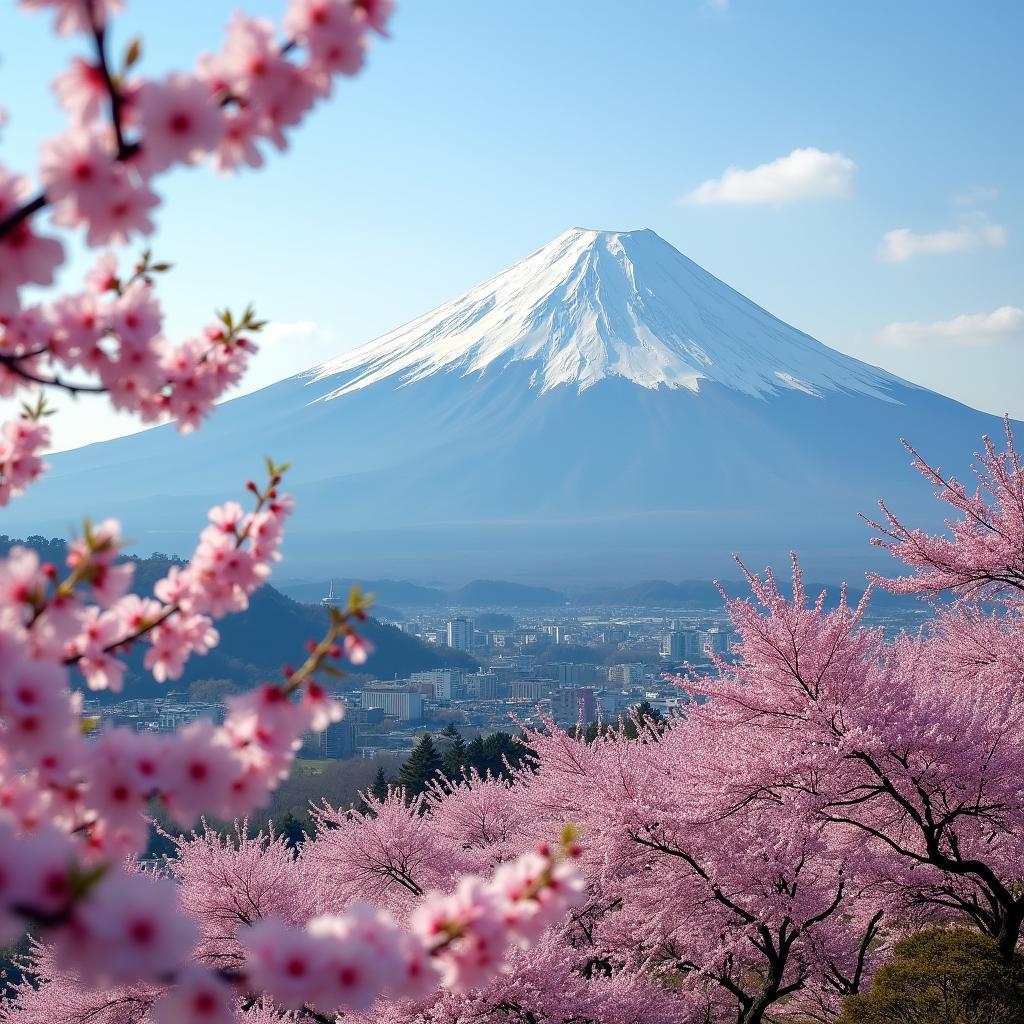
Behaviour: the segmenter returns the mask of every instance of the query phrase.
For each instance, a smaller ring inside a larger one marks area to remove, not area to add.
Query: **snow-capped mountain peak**
[[[53,457],[51,473],[10,509],[9,535],[63,533],[69,506],[143,525],[143,549],[187,554],[210,505],[225,500],[225,482],[248,479],[264,453],[294,461],[287,480],[298,507],[287,538],[291,571],[405,578],[509,578],[533,581],[728,576],[730,552],[739,549],[752,564],[780,564],[795,544],[817,571],[847,575],[867,568],[864,530],[854,515],[884,496],[909,519],[935,512],[928,487],[908,472],[900,437],[913,438],[935,460],[956,473],[981,434],[1000,430],[998,421],[838,353],[791,328],[702,270],[651,231],[603,232],[573,229],[502,273],[375,342],[320,367],[223,404],[203,431],[183,438],[169,425]]]
[[[762,396],[792,390],[820,397],[824,392],[842,390],[888,399],[894,378],[882,371],[836,352],[776,318],[692,262],[650,229],[620,232],[573,228],[496,276],[388,334],[309,371],[310,382],[328,381],[336,386],[323,398],[336,398],[390,378],[394,384],[408,384],[441,372],[465,376],[494,372],[516,362],[530,366],[529,385],[540,393],[565,385],[582,391],[609,377],[625,378],[649,390],[664,387],[699,392],[702,381],[712,381],[749,395]]]

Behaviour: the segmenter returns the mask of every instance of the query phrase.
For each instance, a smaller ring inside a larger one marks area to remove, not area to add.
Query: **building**
[[[452,700],[459,696],[462,690],[462,674],[459,670],[447,669],[437,669],[411,673],[410,682],[414,685],[428,684],[431,688],[430,695],[436,700]]]
[[[599,694],[599,698],[606,716],[614,718],[623,715],[632,707],[638,703],[637,699],[632,693],[613,689],[606,689]]]
[[[423,695],[417,690],[411,687],[368,687],[361,690],[360,701],[361,707],[366,709],[375,708],[382,709],[386,716],[403,721],[420,721],[423,717]]]
[[[511,683],[511,695],[513,700],[526,700],[537,702],[549,696],[551,689],[549,683],[533,680],[516,680]]]
[[[559,687],[571,687],[595,683],[597,669],[595,665],[567,663],[558,663],[553,666],[556,673],[556,677]]]
[[[183,725],[201,718],[206,718],[218,722],[223,721],[224,709],[222,705],[191,703],[176,704],[160,708],[157,723],[157,729],[162,732],[173,732]]]
[[[556,692],[552,699],[552,712],[556,722],[561,724],[586,726],[598,721],[598,704],[596,692],[592,687],[563,688]]]
[[[608,670],[608,682],[612,685],[626,688],[638,685],[643,682],[646,674],[646,669],[643,663],[624,663],[617,665],[610,666]]]
[[[670,631],[664,634],[661,645],[661,657],[666,660],[671,661],[697,660],[703,657],[703,640],[702,635],[697,629],[681,629]]]
[[[453,649],[467,651],[472,651],[474,644],[474,626],[472,620],[462,616],[457,616],[447,622],[447,646]]]
[[[467,696],[481,700],[496,700],[499,695],[499,685],[498,676],[494,673],[481,671],[476,673],[466,675],[464,679]]]
[[[704,630],[702,640],[705,655],[718,654],[724,654],[729,651],[733,636],[732,630],[718,626],[713,626]]]
[[[354,757],[356,752],[357,740],[357,732],[355,724],[345,719],[331,724],[323,731],[324,743],[324,757],[332,759],[342,759]]]

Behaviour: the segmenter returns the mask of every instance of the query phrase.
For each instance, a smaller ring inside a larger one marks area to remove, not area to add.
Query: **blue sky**
[[[609,0],[404,0],[390,41],[376,46],[364,76],[346,83],[295,137],[292,151],[261,172],[223,180],[202,169],[163,179],[157,254],[178,264],[162,288],[173,334],[200,327],[213,307],[252,300],[282,328],[258,359],[249,386],[261,385],[355,346],[448,299],[574,225],[616,229],[650,227],[724,281],[823,342],[980,408],[1024,418],[1024,140],[1020,128],[1024,6],[1005,2],[849,0],[649,0],[641,5]],[[54,40],[42,18],[22,16],[6,3],[0,14],[0,100],[11,116],[0,143],[0,161],[31,170],[38,140],[62,128],[48,84],[78,43]],[[173,5],[135,0],[117,26],[120,38],[143,35],[146,72],[190,65],[195,53],[215,46],[235,2],[187,0]],[[131,427],[82,406],[62,417],[57,440],[66,446]],[[729,168],[747,172],[811,148],[814,154],[720,183]],[[267,1],[242,6],[273,16],[281,5]]]

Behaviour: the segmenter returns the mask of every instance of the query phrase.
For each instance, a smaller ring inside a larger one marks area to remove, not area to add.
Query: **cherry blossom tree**
[[[1024,699],[1024,592],[1020,588],[1024,531],[1024,478],[1007,423],[1007,449],[1001,452],[987,439],[976,471],[981,485],[974,495],[915,456],[917,465],[960,514],[940,537],[907,527],[886,509],[880,542],[913,569],[913,576],[877,582],[901,593],[950,594],[953,605],[938,606],[923,633],[886,641],[881,631],[863,625],[865,605],[825,610],[822,597],[809,606],[798,568],[794,566],[792,599],[785,599],[773,578],[750,578],[754,598],[729,603],[740,638],[735,665],[721,665],[718,679],[687,681],[692,692],[708,702],[694,707],[690,716],[717,730],[738,753],[730,769],[733,806],[767,794],[781,799],[792,793],[811,799],[838,842],[860,851],[860,868],[888,893],[894,913],[907,917],[965,918],[996,940],[1007,958],[1019,944],[1024,912]]]
[[[229,836],[208,828],[174,839],[175,852],[161,873],[177,884],[180,905],[200,934],[173,987],[154,977],[146,983],[88,984],[53,947],[37,946],[29,960],[36,983],[23,983],[0,1019],[16,1024],[41,1024],[59,1014],[69,1024],[139,1024],[174,1020],[241,1019],[250,1024],[271,1006],[315,1020],[330,1019],[316,1008],[344,1007],[351,1018],[373,1007],[372,1020],[391,1013],[401,1020],[417,1007],[439,1003],[452,1007],[483,998],[478,990],[501,992],[501,1002],[533,991],[552,1001],[555,987],[541,983],[552,972],[541,965],[554,957],[549,930],[580,897],[581,879],[571,860],[577,854],[570,834],[563,837],[564,852],[519,842],[516,855],[498,864],[489,882],[464,872],[458,843],[431,843],[424,817],[397,792],[365,813],[349,814],[322,807],[318,833],[297,856],[280,836],[262,834],[250,838],[243,823]],[[260,980],[254,987],[273,999],[246,998],[225,1016],[229,992],[224,980],[255,969]],[[599,1000],[578,977],[575,989],[560,992],[561,1007],[581,998],[577,1010]],[[220,1016],[207,1017],[182,1005],[186,999],[206,1001]],[[616,1005],[621,982],[605,991],[603,1003]],[[446,979],[452,999],[437,996],[440,974]]]
[[[493,971],[493,941],[487,932],[444,990],[431,986],[384,1003],[374,1002],[375,938],[367,937],[371,956],[348,963],[351,990],[343,1001],[354,1020],[408,1024],[421,1021],[515,1021],[551,1024],[639,1024],[649,1022],[763,1020],[778,1007],[800,1008],[806,1019],[828,1019],[844,994],[858,990],[880,956],[880,904],[859,886],[843,850],[834,846],[808,800],[751,804],[741,822],[728,815],[727,790],[708,782],[710,768],[726,752],[715,746],[715,734],[676,718],[657,731],[631,739],[622,730],[591,741],[553,728],[532,737],[538,771],[524,770],[513,782],[476,776],[434,787],[427,806],[395,789],[383,800],[366,795],[359,810],[318,807],[316,832],[295,856],[280,837],[221,836],[210,830],[180,840],[165,870],[180,886],[182,905],[198,924],[202,938],[194,945],[194,964],[231,974],[248,960],[244,936],[269,930],[280,949],[286,925],[296,937],[327,915],[356,916],[371,933],[384,913],[414,931],[430,921],[431,891],[466,893],[459,880],[469,872],[529,885],[518,866],[566,816],[581,822],[587,839],[581,858],[587,888],[567,919],[536,919],[536,943],[510,952],[503,971]],[[52,975],[52,962],[42,955],[36,970],[48,980],[22,994],[10,1024],[36,1024],[61,1007],[75,1011],[68,1021],[120,1024],[118,1015],[129,997],[141,1023],[163,995],[159,986],[89,990],[67,975]],[[304,971],[311,962],[304,946],[286,945]],[[288,991],[273,990],[277,1003],[290,1006]]]
[[[497,969],[512,943],[529,944],[576,899],[575,846],[568,834],[503,866],[492,878],[451,877],[451,892],[426,896],[406,928],[384,910],[363,906],[309,916],[299,887],[273,902],[264,874],[273,869],[295,882],[278,840],[223,842],[206,832],[181,849],[169,876],[138,871],[132,860],[146,846],[146,802],[159,799],[172,821],[188,829],[203,812],[229,819],[259,808],[288,771],[303,732],[323,730],[343,712],[319,680],[342,658],[361,665],[371,649],[358,630],[368,604],[355,590],[346,609],[331,611],[325,634],[281,681],[229,699],[225,722],[196,721],[167,736],[101,729],[82,717],[81,689],[120,691],[125,677],[124,652],[145,644],[145,666],[158,682],[179,678],[187,661],[217,644],[216,620],[244,609],[277,560],[292,501],[281,489],[286,466],[268,462],[265,482],[249,481],[250,509],[232,500],[212,509],[190,562],[173,566],[149,596],[130,594],[133,566],[121,559],[121,524],[86,522],[62,569],[17,546],[0,564],[0,942],[15,940],[29,927],[40,939],[36,960],[42,988],[23,987],[12,1014],[71,1017],[101,999],[108,1015],[178,1022],[231,1020],[239,1004],[258,1016],[285,1008],[313,1018],[378,998],[423,994],[441,979],[453,987]],[[0,427],[0,506],[16,498],[44,472],[49,392],[101,397],[145,423],[172,419],[182,431],[195,429],[243,372],[263,323],[251,308],[238,315],[226,310],[193,337],[176,344],[166,338],[156,281],[171,268],[146,250],[132,259],[123,252],[155,232],[159,177],[179,167],[205,163],[222,172],[258,167],[332,90],[336,78],[360,71],[372,36],[385,35],[393,0],[289,0],[281,24],[237,13],[219,50],[200,55],[191,71],[145,77],[142,42],[135,39],[119,59],[110,49],[110,19],[122,12],[122,0],[22,0],[22,9],[52,13],[58,34],[73,36],[83,48],[53,84],[68,121],[60,136],[42,141],[35,179],[0,166],[0,398],[23,399],[21,415]],[[48,296],[65,256],[64,235],[100,251],[80,290]],[[357,959],[364,966],[358,991],[346,982]],[[235,900],[225,908],[210,892],[217,884]]]
[[[877,956],[882,908],[861,883],[845,850],[833,843],[811,800],[794,797],[757,796],[735,807],[729,778],[738,755],[724,737],[701,716],[676,717],[657,728],[642,725],[638,739],[629,739],[621,728],[589,741],[553,728],[529,737],[538,757],[538,773],[523,782],[535,821],[571,812],[588,840],[584,862],[596,910],[590,927],[596,950],[594,965],[610,971],[644,972],[679,994],[681,1019],[760,1023],[781,1004],[794,1005],[800,1000],[835,1008],[843,995],[857,990]]]

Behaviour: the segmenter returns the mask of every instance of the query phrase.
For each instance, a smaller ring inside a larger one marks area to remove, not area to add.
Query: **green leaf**
[[[139,60],[142,54],[142,40],[138,37],[134,37],[130,42],[125,53],[124,64],[124,70],[126,71],[133,67]]]

